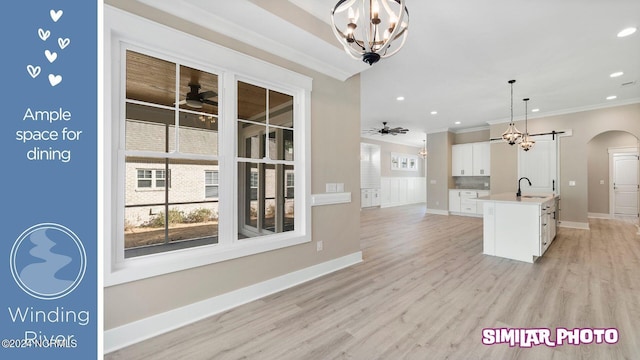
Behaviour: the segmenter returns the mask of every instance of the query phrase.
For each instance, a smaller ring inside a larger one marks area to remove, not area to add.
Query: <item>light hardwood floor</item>
[[[634,225],[616,220],[590,219],[591,230],[560,229],[558,236],[543,258],[532,264],[482,255],[482,219],[425,214],[425,205],[408,206],[363,211],[361,219],[361,243],[364,259],[363,263],[320,278],[107,355],[105,359],[261,359],[514,359],[640,359],[640,240]],[[565,345],[553,348],[540,346],[529,349],[502,345],[485,346],[481,344],[481,330],[488,327],[601,328],[618,328],[620,336],[618,344]]]

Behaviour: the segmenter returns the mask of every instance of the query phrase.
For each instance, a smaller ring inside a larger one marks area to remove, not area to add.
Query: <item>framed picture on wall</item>
[[[418,171],[418,157],[414,155],[395,153],[391,153],[391,170],[404,171]]]

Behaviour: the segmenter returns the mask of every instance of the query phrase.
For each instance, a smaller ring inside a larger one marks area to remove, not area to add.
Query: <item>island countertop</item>
[[[488,196],[478,197],[477,200],[480,201],[506,202],[510,203],[533,204],[541,204],[546,202],[556,197],[556,194],[525,194],[518,198],[515,193],[500,193],[498,194],[492,194]]]

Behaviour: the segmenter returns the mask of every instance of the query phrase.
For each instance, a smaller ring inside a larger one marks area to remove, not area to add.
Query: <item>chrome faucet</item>
[[[526,179],[530,187],[532,185],[531,181],[526,177],[521,177],[518,181],[518,190],[516,195],[517,197],[521,197],[522,193],[521,192],[521,181],[522,179]]]

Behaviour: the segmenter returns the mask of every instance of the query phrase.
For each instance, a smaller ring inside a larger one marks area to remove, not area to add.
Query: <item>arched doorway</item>
[[[639,204],[637,183],[640,178],[638,154],[639,145],[638,138],[634,135],[626,131],[614,131],[602,132],[594,137],[587,143],[588,169],[588,209],[589,217],[596,218],[617,218],[638,223]],[[635,183],[630,186],[627,182]]]

